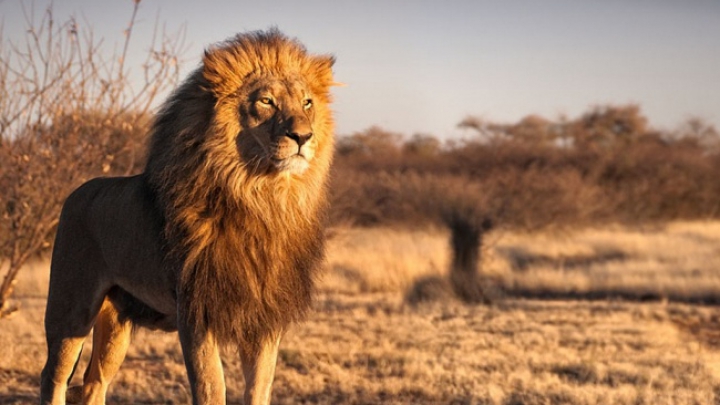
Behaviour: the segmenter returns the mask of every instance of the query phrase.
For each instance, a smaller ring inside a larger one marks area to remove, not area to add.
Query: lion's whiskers
[[[255,133],[254,131],[250,131],[250,134],[260,147],[269,159],[272,155],[269,149],[261,140]]]

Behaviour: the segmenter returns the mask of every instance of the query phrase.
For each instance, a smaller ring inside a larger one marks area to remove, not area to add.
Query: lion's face
[[[244,160],[251,166],[256,165],[295,175],[301,175],[312,163],[321,134],[314,132],[317,101],[309,87],[300,79],[265,76],[248,82],[238,93],[238,114],[241,129],[236,139],[238,148]]]
[[[334,57],[327,55],[312,55],[298,42],[273,31],[268,34],[260,33],[242,35],[210,48],[205,53],[202,66],[198,73],[202,90],[213,97],[213,112],[208,133],[212,134],[204,145],[216,156],[212,160],[232,177],[227,180],[233,184],[254,176],[267,181],[266,174],[281,174],[280,181],[294,176],[305,179],[297,187],[309,184],[321,185],[327,175],[332,157],[332,138],[333,120],[329,105],[331,98],[329,91],[334,84],[332,69]],[[241,164],[235,165],[226,159],[237,157]]]

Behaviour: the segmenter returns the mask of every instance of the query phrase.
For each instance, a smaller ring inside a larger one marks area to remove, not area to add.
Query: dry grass
[[[616,298],[711,303],[720,303],[720,222],[678,222],[641,229],[629,229],[621,227],[523,234],[500,231],[488,234],[483,254],[482,274],[497,285],[509,296],[549,298]],[[427,231],[407,232],[379,229],[348,229],[337,232],[339,236],[332,240],[328,260],[330,269],[323,285],[329,291],[364,292],[398,292],[406,289],[420,278],[428,276],[444,276],[449,263],[448,234],[443,231]]]
[[[420,278],[443,275],[448,259],[446,234],[438,231],[412,232],[349,229],[340,231],[331,241],[326,272],[314,312],[308,322],[293,328],[283,342],[275,387],[274,403],[353,404],[399,403],[442,404],[715,404],[720,402],[720,311],[714,307],[674,303],[671,296],[720,295],[717,266],[720,255],[720,223],[679,223],[660,228],[641,230],[610,229],[581,231],[573,234],[493,235],[486,251],[484,272],[507,289],[507,298],[488,306],[470,306],[451,299],[410,306],[403,299],[405,292]],[[22,309],[10,319],[0,321],[0,404],[36,403],[38,378],[45,351],[41,329],[47,278],[45,265],[39,264],[22,272],[18,287]],[[141,331],[136,334],[127,359],[110,392],[110,403],[190,403],[180,350],[175,334]],[[634,302],[615,300],[541,300],[513,298],[512,294],[524,291],[534,295],[568,292],[637,291],[663,293],[670,301]],[[241,403],[242,381],[238,358],[230,350],[226,357],[229,402]]]
[[[321,281],[321,289],[330,292],[357,293],[380,292],[398,292],[406,290],[419,278],[443,274],[448,267],[449,260],[448,243],[446,236],[440,231],[420,231],[410,232],[384,228],[368,229],[337,229],[333,231],[327,255],[327,261],[329,270],[325,272]]]
[[[493,250],[487,270],[500,275],[506,288],[517,295],[529,296],[578,297],[614,297],[636,299],[668,299],[672,301],[719,303],[720,296],[720,222],[682,222],[654,228],[629,230],[623,228],[581,231],[569,234],[510,235],[500,240]]]

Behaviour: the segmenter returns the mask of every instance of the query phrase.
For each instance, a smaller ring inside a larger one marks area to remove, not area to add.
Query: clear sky
[[[298,37],[313,52],[336,54],[336,79],[349,86],[334,89],[339,134],[347,134],[375,125],[409,135],[420,131],[442,137],[463,136],[456,124],[468,114],[499,122],[513,122],[530,113],[556,119],[561,113],[574,118],[592,105],[638,103],[656,128],[672,129],[694,115],[720,127],[720,0],[518,0],[494,1],[474,0],[254,1],[226,0],[222,1],[142,0],[132,53],[143,52],[142,40],[149,37],[157,15],[171,32],[185,24],[187,37],[184,69],[187,73],[198,64],[203,47],[244,30],[264,29],[275,25],[290,36]],[[107,38],[107,48],[121,42],[132,10],[132,0],[56,0],[53,7],[58,20],[72,14],[94,27],[95,34]],[[22,34],[23,22],[19,0],[0,0],[0,15],[6,39]],[[47,7],[48,0],[34,0],[36,12]]]

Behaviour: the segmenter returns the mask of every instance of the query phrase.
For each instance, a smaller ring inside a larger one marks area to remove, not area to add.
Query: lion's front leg
[[[247,405],[270,405],[272,385],[274,378],[279,346],[282,337],[280,334],[277,338],[271,339],[261,343],[257,347],[250,349],[240,349],[245,385],[244,403]]]
[[[192,393],[194,405],[221,405],[226,403],[226,391],[220,355],[218,345],[214,336],[204,328],[198,327],[198,323],[182,315],[178,317],[178,331]]]

